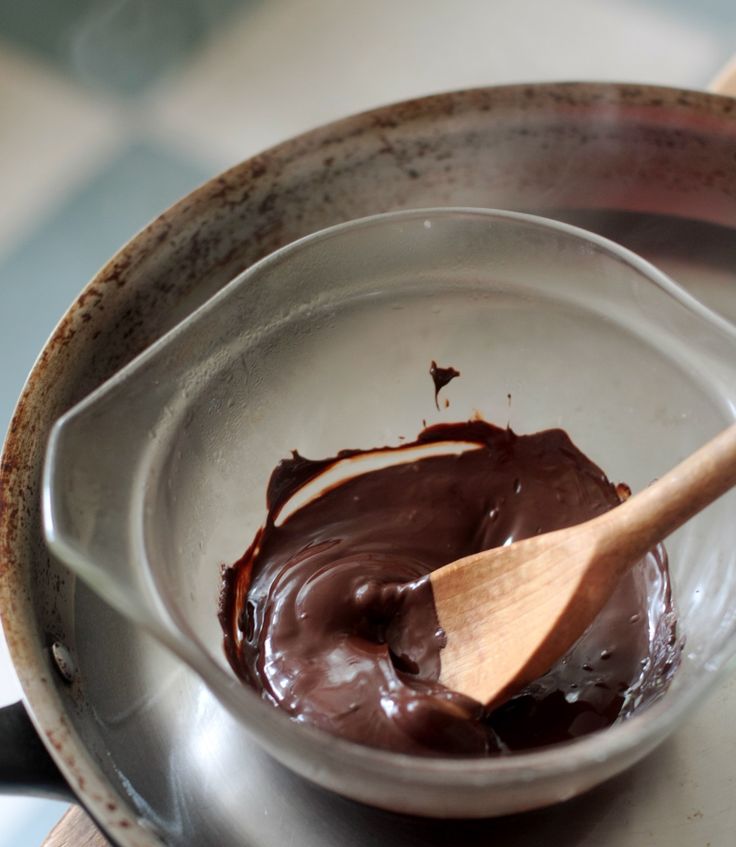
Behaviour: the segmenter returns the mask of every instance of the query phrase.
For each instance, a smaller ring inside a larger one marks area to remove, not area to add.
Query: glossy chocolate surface
[[[408,584],[440,566],[471,553],[581,522],[618,505],[619,493],[603,472],[577,449],[563,430],[550,430],[522,437],[479,420],[426,428],[414,442],[387,452],[393,465],[351,477],[279,521],[280,510],[293,494],[340,460],[362,454],[351,451],[314,463],[295,454],[275,468],[268,491],[268,519],[244,556],[224,573],[221,613],[227,655],[237,675],[297,720],[367,745],[421,755],[484,756],[548,745],[602,729],[655,699],[665,688],[680,659],[664,549],[654,551],[624,578],[609,602],[582,638],[550,671],[488,715],[481,705],[437,683],[443,634],[438,628],[429,583]],[[420,444],[464,441],[465,452],[402,460],[402,454]]]

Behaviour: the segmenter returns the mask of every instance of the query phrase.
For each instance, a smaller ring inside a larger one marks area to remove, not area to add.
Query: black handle
[[[76,798],[37,734],[22,702],[18,702],[0,709],[0,793],[10,794],[15,793],[49,797],[74,802]]]

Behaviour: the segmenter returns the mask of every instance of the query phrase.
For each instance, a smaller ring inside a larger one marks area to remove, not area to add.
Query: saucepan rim
[[[509,109],[513,119],[530,106],[550,115],[568,112],[580,120],[595,120],[602,110],[616,116],[616,125],[642,124],[710,134],[702,140],[716,146],[735,135],[736,113],[732,97],[679,87],[621,82],[554,81],[480,87],[424,96],[349,116],[301,134],[219,173],[170,207],[118,249],[66,309],[48,342],[44,345],[17,402],[3,448],[0,475],[0,600],[3,626],[14,666],[21,681],[29,714],[50,753],[77,794],[104,828],[122,845],[162,843],[134,812],[129,797],[106,772],[97,753],[71,715],[71,708],[49,666],[45,630],[49,609],[32,584],[34,570],[43,565],[43,555],[35,548],[38,468],[50,421],[49,408],[68,403],[72,386],[63,382],[60,389],[54,383],[70,352],[85,358],[85,374],[94,380],[98,327],[104,331],[106,316],[115,315],[125,328],[115,297],[127,308],[148,284],[138,269],[155,254],[162,253],[173,266],[185,268],[180,298],[185,299],[191,287],[185,272],[193,257],[168,248],[176,235],[200,226],[214,211],[218,225],[211,230],[226,239],[238,241],[227,225],[238,218],[254,185],[256,197],[263,183],[268,191],[283,170],[292,177],[314,157],[340,151],[343,144],[360,145],[385,128],[410,139],[418,127],[437,126],[440,134],[466,115],[484,116],[503,124]],[[713,656],[717,669],[694,691],[685,691],[669,709],[674,723],[701,703],[703,696],[719,682],[732,650],[727,644]],[[694,210],[692,217],[733,227],[733,216]],[[669,213],[656,198],[642,212]],[[238,262],[237,242],[221,262]],[[95,707],[82,701],[77,709],[82,717]],[[126,349],[147,339],[134,335]],[[614,727],[605,734],[611,738],[619,728]],[[153,322],[153,335],[163,321]],[[418,760],[411,756],[410,763],[416,769]],[[89,308],[99,302],[100,311]]]

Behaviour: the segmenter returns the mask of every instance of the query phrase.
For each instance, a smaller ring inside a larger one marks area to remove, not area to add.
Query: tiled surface
[[[702,87],[736,46],[736,25],[729,34],[705,23],[647,3],[603,0],[495,0],[458,0],[448,3],[423,0],[374,0],[370,3],[349,3],[342,0],[322,0],[313,3],[279,2],[248,7],[216,41],[211,42],[182,75],[162,86],[156,98],[163,130],[194,154],[204,150],[215,154],[213,163],[231,162],[310,127],[356,111],[397,100],[448,89],[533,80],[571,79],[638,81]]]
[[[120,117],[115,108],[103,100],[92,96],[37,62],[4,39],[4,34],[0,28],[0,179],[3,201],[0,205],[0,257],[30,229],[38,229],[39,221],[74,183],[84,180],[96,163],[104,163],[120,135]]]
[[[61,74],[112,95],[138,95],[162,75],[173,71],[192,54],[208,35],[226,23],[231,13],[246,4],[247,0],[96,0],[26,0],[0,4],[0,32],[29,53],[51,65]]]
[[[736,5],[733,0],[555,0],[372,0],[156,0],[29,0],[0,3],[0,188],[0,432],[5,429],[21,385],[48,333],[76,293],[110,254],[159,211],[217,170],[302,130],[348,113],[410,96],[459,87],[532,80],[571,79],[625,80],[702,87],[736,47]],[[0,797],[0,847],[36,847],[60,813],[60,805]],[[7,656],[0,642],[0,705],[20,695]]]
[[[82,286],[118,248],[159,212],[203,181],[211,173],[208,169],[152,142],[132,140],[126,147],[112,151],[104,164],[89,169],[75,187],[65,195],[63,202],[54,204],[0,261],[0,286],[3,314],[12,317],[12,326],[0,332],[0,360],[7,365],[0,370],[0,420],[9,421],[15,399],[21,390],[24,378],[48,335]]]

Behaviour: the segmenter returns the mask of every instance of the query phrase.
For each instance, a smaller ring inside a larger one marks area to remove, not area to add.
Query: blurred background
[[[555,80],[635,81],[702,89],[736,50],[736,2],[732,0],[415,0],[87,0],[0,0],[0,401],[0,433],[4,433],[23,382],[47,336],[72,300],[105,260],[160,211],[218,171],[295,134],[344,115],[397,100],[457,88],[517,82]],[[23,798],[0,798],[0,847],[37,847],[64,810],[64,804]],[[0,635],[0,706],[22,695]]]

